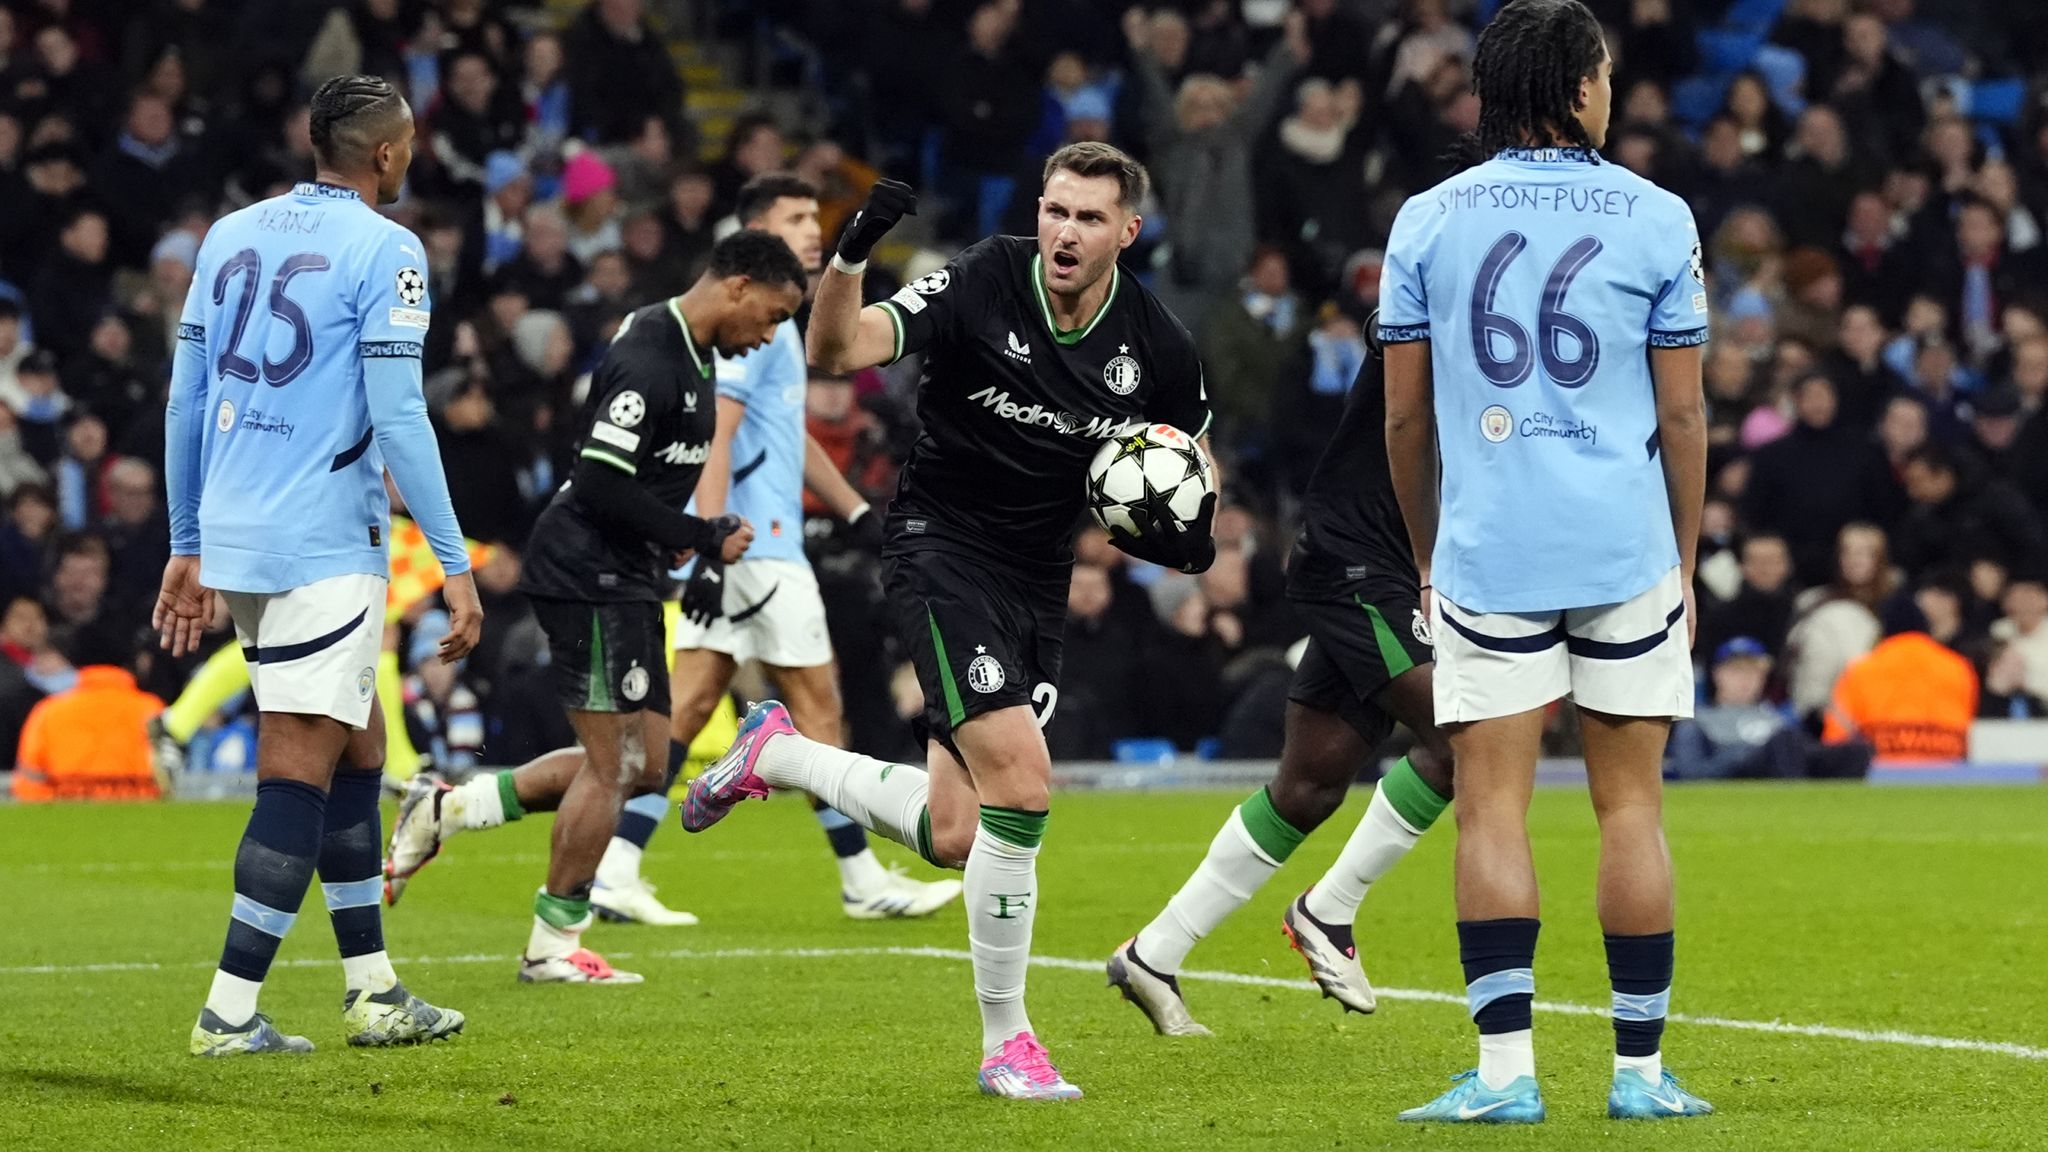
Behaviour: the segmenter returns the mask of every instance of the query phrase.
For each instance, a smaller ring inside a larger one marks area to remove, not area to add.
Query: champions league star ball
[[[1119,529],[1136,536],[1142,534],[1143,515],[1133,516],[1134,510],[1187,525],[1198,517],[1204,497],[1214,490],[1210,464],[1189,435],[1172,425],[1154,424],[1103,445],[1089,465],[1086,495],[1089,512],[1098,525],[1113,533]]]

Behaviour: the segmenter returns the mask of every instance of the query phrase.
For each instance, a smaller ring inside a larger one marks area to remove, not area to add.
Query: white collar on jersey
[[[1557,164],[1566,163],[1597,163],[1602,159],[1596,149],[1555,146],[1540,148],[1515,147],[1500,150],[1493,158],[1514,162]]]
[[[313,181],[303,181],[294,185],[291,195],[303,197],[335,199],[360,201],[361,197],[355,190],[337,185]]]

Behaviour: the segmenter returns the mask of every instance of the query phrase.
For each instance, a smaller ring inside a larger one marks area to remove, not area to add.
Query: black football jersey
[[[889,519],[889,551],[954,546],[1038,574],[1059,573],[1071,560],[1071,538],[1083,509],[1087,466],[1101,444],[1129,426],[1165,422],[1198,437],[1206,431],[1209,413],[1202,372],[1192,339],[1182,324],[1133,276],[1117,268],[1105,305],[1084,328],[1064,333],[1054,326],[1033,237],[993,236],[966,249],[944,268],[915,280],[881,305],[897,327],[896,357],[918,350],[925,356],[918,398],[921,432],[902,471]]]
[[[682,508],[690,498],[709,454],[717,419],[712,352],[697,347],[674,299],[630,313],[605,352],[593,378],[576,457],[626,472],[666,507]],[[538,517],[524,562],[522,588],[531,595],[587,601],[660,601],[670,560],[664,548],[641,537],[624,535],[592,518],[566,482]]]
[[[1419,580],[1403,517],[1392,484],[1385,437],[1386,410],[1384,360],[1376,354],[1365,357],[1348,395],[1340,420],[1309,481],[1302,508],[1303,523],[1289,571],[1290,592],[1313,597],[1327,595],[1366,580],[1395,580],[1413,588]]]

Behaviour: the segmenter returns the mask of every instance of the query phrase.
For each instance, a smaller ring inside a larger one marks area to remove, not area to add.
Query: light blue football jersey
[[[1541,612],[1622,602],[1646,590],[1679,561],[1659,451],[1649,348],[1699,345],[1707,339],[1708,309],[1696,225],[1684,201],[1627,170],[1577,148],[1511,149],[1409,200],[1398,215],[1388,246],[1381,287],[1380,332],[1383,342],[1430,341],[1441,470],[1441,520],[1432,561],[1434,586],[1462,608],[1482,612]]]
[[[718,358],[715,371],[717,395],[746,404],[746,413],[734,436],[731,453],[732,471],[726,511],[742,516],[753,525],[757,534],[745,558],[805,562],[802,507],[806,450],[806,398],[808,371],[802,338],[793,319],[780,324],[771,342],[739,358]]]
[[[431,314],[423,248],[412,232],[380,215],[349,189],[308,182],[218,220],[202,244],[180,325],[167,422],[166,471],[174,554],[199,556],[207,587],[274,594],[344,574],[388,575],[389,504],[382,479],[387,466],[444,569],[452,575],[469,569],[421,389],[421,356]]]

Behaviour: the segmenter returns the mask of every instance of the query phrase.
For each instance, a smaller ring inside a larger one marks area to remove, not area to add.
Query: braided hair
[[[374,147],[385,140],[385,131],[394,128],[405,103],[397,88],[381,77],[369,75],[345,75],[332,78],[321,84],[312,97],[309,113],[309,134],[316,155],[322,162],[349,169],[361,167]]]
[[[1553,138],[1592,151],[1593,145],[1577,117],[1581,80],[1595,75],[1607,53],[1600,22],[1580,0],[1511,0],[1480,33],[1473,67],[1474,89],[1482,102],[1478,131],[1460,139],[1453,156],[1467,166],[1484,161],[1506,148],[1548,145]]]

